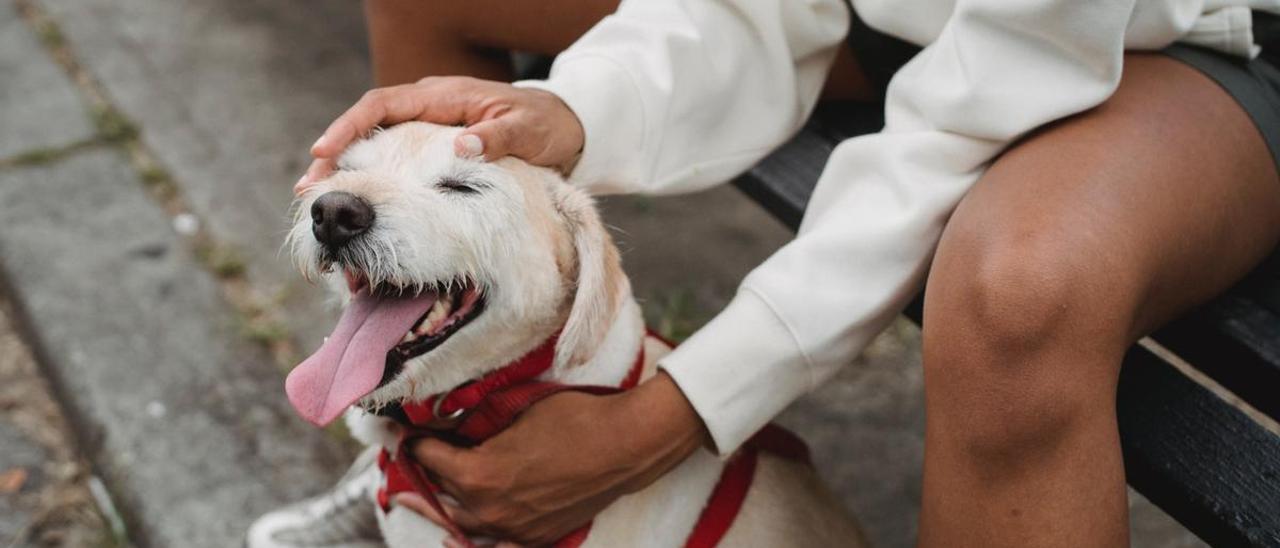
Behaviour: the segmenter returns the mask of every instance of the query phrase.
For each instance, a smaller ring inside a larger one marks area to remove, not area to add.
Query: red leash
[[[389,511],[390,496],[402,492],[414,492],[422,496],[444,521],[444,526],[451,535],[471,546],[467,536],[447,515],[438,497],[439,489],[412,456],[408,448],[413,441],[429,437],[442,437],[476,445],[509,427],[523,411],[543,399],[564,391],[576,391],[599,395],[616,394],[638,385],[645,363],[644,342],[625,380],[618,387],[569,385],[537,380],[553,363],[557,335],[552,338],[513,363],[442,395],[403,406],[404,430],[394,456],[383,450],[378,462],[387,480],[385,487],[377,492],[377,501],[384,511]],[[717,545],[734,521],[749,490],[761,449],[787,458],[808,459],[808,452],[802,441],[789,432],[769,424],[757,434],[729,461],[685,544],[686,548],[710,548]],[[555,542],[556,548],[577,548],[586,540],[591,527],[589,523]]]

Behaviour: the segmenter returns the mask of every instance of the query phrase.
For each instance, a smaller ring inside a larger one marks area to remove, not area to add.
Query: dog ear
[[[558,183],[554,201],[557,209],[563,218],[575,253],[575,286],[573,300],[567,321],[559,337],[556,348],[556,365],[572,367],[583,364],[593,357],[613,323],[628,281],[622,269],[619,254],[599,216],[593,202],[588,196],[564,183]]]

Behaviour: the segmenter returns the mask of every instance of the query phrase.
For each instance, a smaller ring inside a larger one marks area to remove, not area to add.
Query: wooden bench
[[[1120,375],[1117,410],[1128,483],[1202,539],[1214,546],[1280,546],[1280,437],[1185,374],[1148,347],[1138,344],[1128,352]],[[1271,419],[1280,419],[1280,257],[1278,253],[1231,291],[1149,337]],[[822,168],[836,143],[846,138],[876,131],[884,124],[881,109],[871,104],[822,104],[803,130],[775,153],[735,181],[738,187],[788,226],[796,229]],[[905,313],[918,324],[921,320],[921,299],[915,300]]]

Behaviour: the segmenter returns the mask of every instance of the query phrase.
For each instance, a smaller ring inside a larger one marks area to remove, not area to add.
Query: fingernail
[[[293,188],[295,194],[301,194],[306,188],[310,182],[308,175],[303,174],[295,184]]]
[[[326,143],[326,137],[324,134],[313,143],[310,149],[313,151],[322,146]]]
[[[483,141],[477,135],[471,134],[464,134],[457,139],[460,146],[460,151],[464,157],[476,157],[482,155],[484,151]]]

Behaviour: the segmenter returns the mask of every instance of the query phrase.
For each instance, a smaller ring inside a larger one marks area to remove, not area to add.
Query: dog
[[[305,419],[322,426],[344,415],[353,434],[365,444],[381,445],[392,460],[406,431],[405,411],[435,400],[433,420],[462,413],[439,409],[452,391],[541,352],[546,362],[535,380],[566,386],[617,387],[655,375],[657,361],[671,348],[647,332],[618,253],[591,200],[554,171],[511,158],[490,161],[455,156],[453,142],[461,129],[412,121],[382,130],[352,145],[340,159],[337,171],[299,196],[287,244],[298,268],[308,280],[327,280],[348,303],[336,329],[319,351],[292,371],[285,386],[292,404]],[[735,514],[716,540],[722,546],[863,546],[861,532],[804,459],[762,451],[754,455]],[[718,492],[739,454],[723,460],[704,448],[645,489],[619,499],[596,516],[581,546],[684,546],[702,523],[703,508]],[[379,493],[378,520],[385,542],[391,547],[439,545],[451,532],[404,507],[385,505],[387,484]]]

